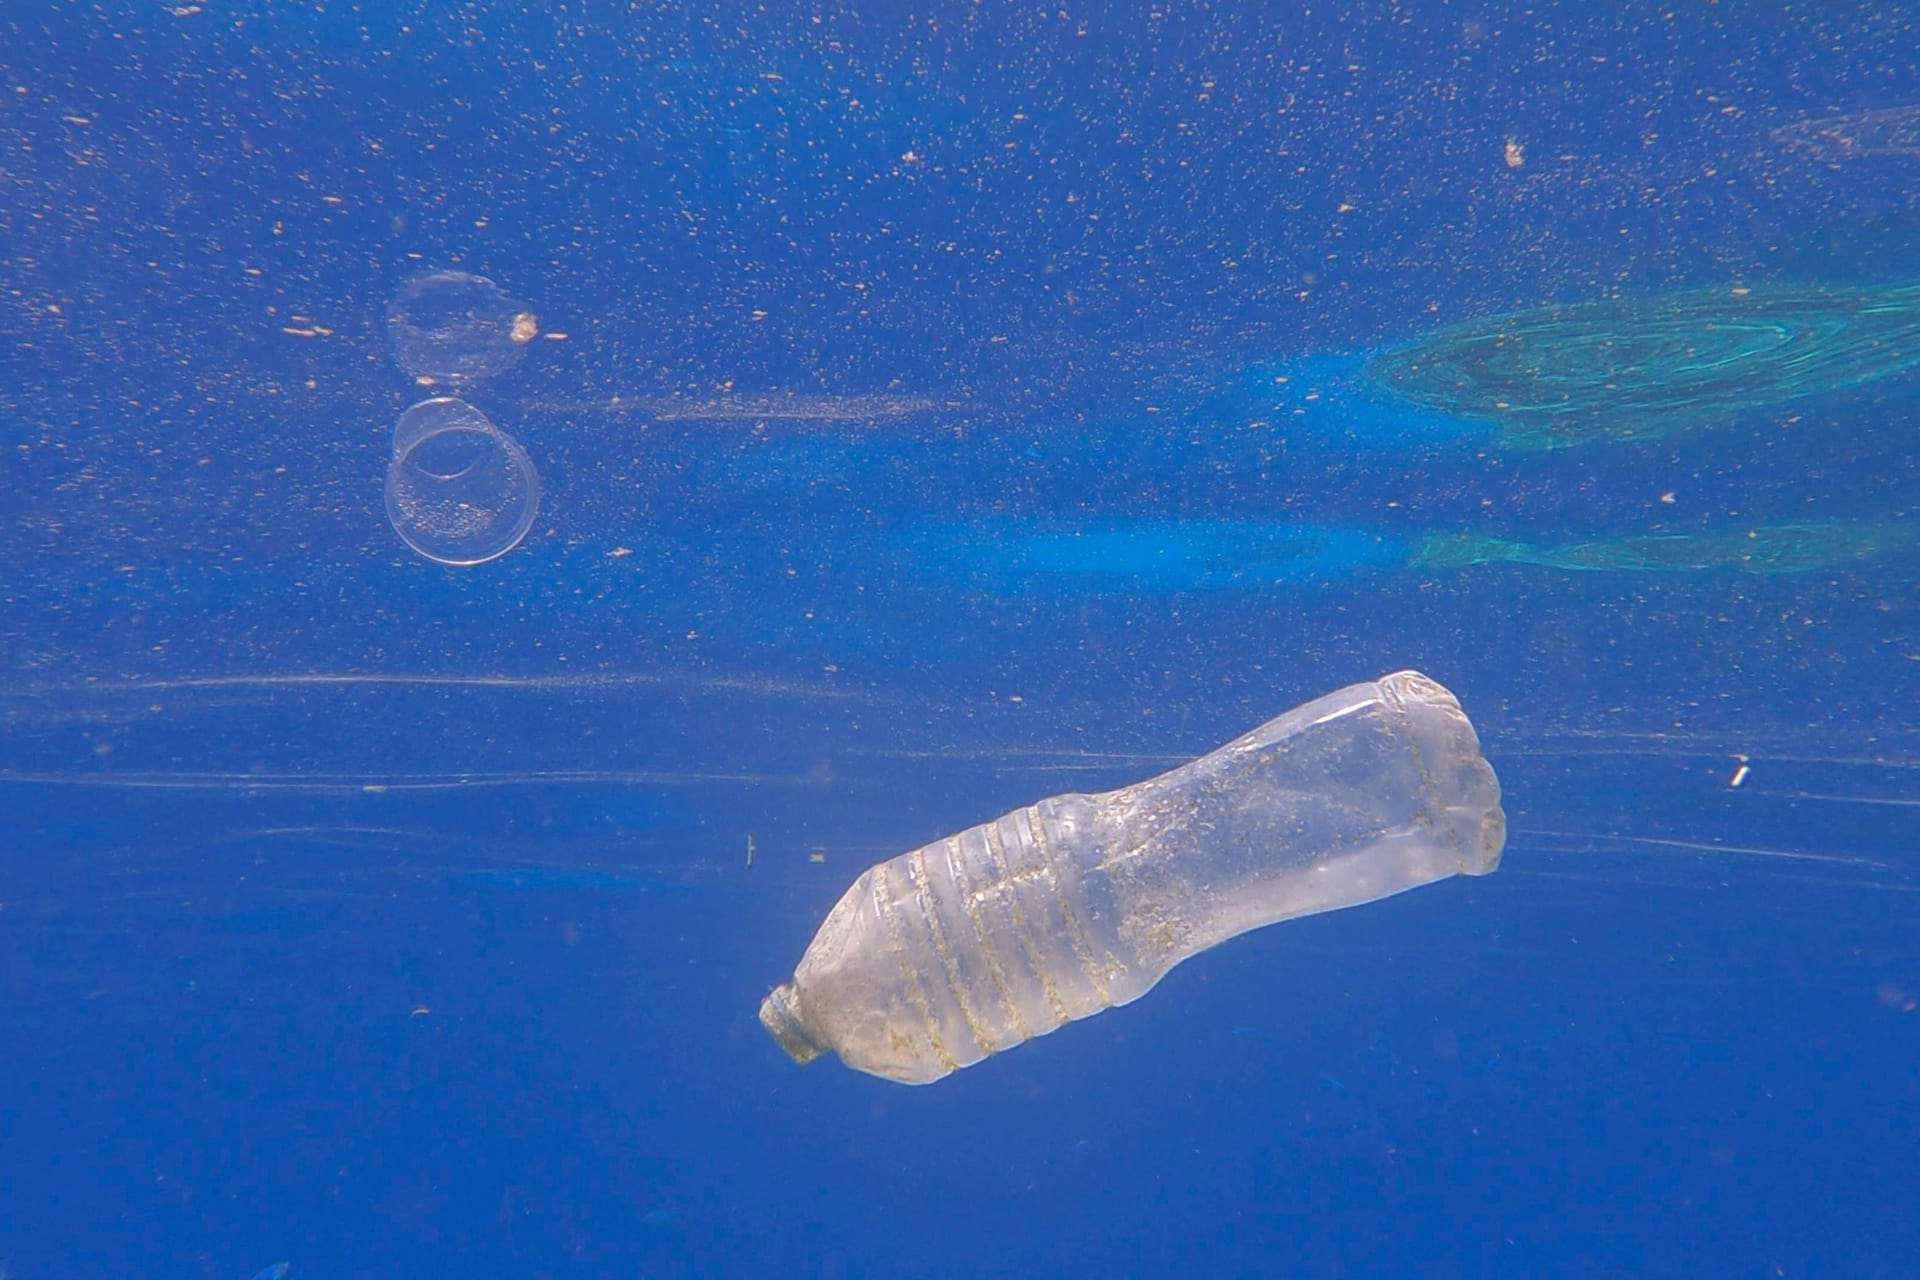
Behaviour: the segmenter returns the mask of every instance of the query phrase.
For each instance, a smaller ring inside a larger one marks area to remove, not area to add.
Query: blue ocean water
[[[1920,498],[1920,302],[1920,10],[1909,4],[1527,7],[1417,2],[1334,6],[523,6],[17,3],[0,14],[0,1275],[45,1277],[681,1276],[1909,1276],[1920,1272]],[[850,880],[871,863],[1048,795],[1136,782],[1335,687],[1413,666],[1458,694],[1501,781],[1512,834],[1499,872],[1254,932],[1177,967],[1150,995],[919,1089],[784,1057],[754,1018]],[[1676,333],[1617,318],[1589,348],[1519,347],[1517,385],[1576,397],[1586,441],[1517,448],[1495,407],[1414,403],[1368,374],[1383,352],[1436,352],[1442,336],[1518,313],[1718,290],[1727,312]],[[1867,338],[1825,309],[1760,318],[1768,292],[1816,285],[1874,305]],[[1685,410],[1636,417],[1617,398],[1630,370],[1669,387],[1695,373]],[[1786,370],[1827,388],[1768,400],[1752,379]]]

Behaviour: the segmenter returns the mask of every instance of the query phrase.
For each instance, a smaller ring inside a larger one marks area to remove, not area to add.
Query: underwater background
[[[1920,1247],[1920,9],[1911,4],[1482,5],[1418,1],[1324,6],[9,4],[0,19],[0,1275],[44,1277],[1672,1275],[1913,1276]],[[1331,689],[1410,667],[1459,696],[1502,783],[1511,836],[1497,873],[1254,932],[1179,966],[1147,996],[918,1090],[785,1057],[754,1018],[838,896],[868,864],[1047,796],[1137,782]]]

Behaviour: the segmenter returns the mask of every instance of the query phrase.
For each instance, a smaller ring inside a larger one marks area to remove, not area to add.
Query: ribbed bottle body
[[[833,1048],[849,1065],[904,1082],[924,1083],[1079,1018],[1133,998],[1152,984],[1129,971],[1116,950],[1118,921],[1101,893],[1091,897],[1070,843],[1086,826],[1090,797],[1071,795],[1051,798],[878,864],[860,876],[829,915],[790,984],[777,993],[820,1049]]]

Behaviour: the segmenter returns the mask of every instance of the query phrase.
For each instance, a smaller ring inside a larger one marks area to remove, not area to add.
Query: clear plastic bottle
[[[1154,779],[1107,793],[1059,795],[878,864],[860,876],[826,918],[790,981],[765,998],[759,1017],[778,1043],[799,1063],[831,1050],[853,1068],[905,1083],[927,1083],[1066,1023],[1139,998],[1178,962],[1248,930],[1295,917],[1361,904],[1456,874],[1486,874],[1497,866],[1506,835],[1497,782],[1455,697],[1432,679],[1409,671],[1350,686],[1297,708],[1205,756]]]

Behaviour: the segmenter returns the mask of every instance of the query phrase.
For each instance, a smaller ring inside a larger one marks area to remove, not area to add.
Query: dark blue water
[[[1809,393],[1769,401],[1734,369],[1678,415],[1589,414],[1603,438],[1549,450],[1513,447],[1488,420],[1398,399],[1366,373],[1371,356],[1526,308],[1724,289],[1727,314],[1661,352],[1773,340],[1740,299],[1812,284],[1858,300],[1920,281],[1920,11],[1909,5],[1536,8],[1434,4],[1320,7],[515,10],[201,5],[13,6],[0,19],[0,1249],[12,1278],[342,1276],[1912,1275],[1920,1271],[1920,541],[1920,345],[1895,301],[1872,378],[1820,347]],[[1410,666],[1457,693],[1503,783],[1512,835],[1499,872],[1257,932],[1180,966],[1149,996],[919,1090],[785,1059],[753,1017],[852,877],[872,862],[1047,795],[1138,781],[1335,687]],[[471,567],[435,563],[405,542],[385,499],[402,411],[451,391],[513,438],[539,476],[538,515],[511,551]],[[489,278],[534,320],[499,371],[424,385],[403,368],[390,308],[436,270]],[[1584,388],[1603,409],[1636,340],[1623,331]]]

